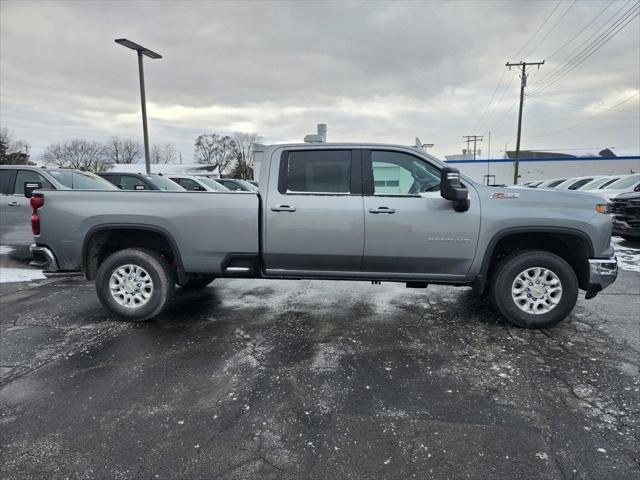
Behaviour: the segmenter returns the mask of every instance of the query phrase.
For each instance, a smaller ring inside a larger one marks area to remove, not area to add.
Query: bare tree
[[[13,133],[8,128],[4,127],[0,131],[0,164],[24,165],[33,163],[29,161],[29,145],[25,142],[13,139]]]
[[[234,169],[235,171],[239,172],[242,179],[246,179],[252,175],[253,169],[253,145],[258,142],[260,138],[257,133],[247,132],[237,132],[233,134],[234,148],[233,156],[236,162]]]
[[[221,136],[212,132],[211,134],[202,134],[197,137],[194,147],[194,157],[198,163],[211,164],[215,165],[220,173],[225,171],[234,159],[235,143],[233,139],[229,136]]]
[[[141,156],[141,146],[139,142],[131,139],[121,139],[115,135],[105,144],[105,157],[110,163],[119,164],[130,164],[137,163],[137,161]]]
[[[58,166],[64,168],[70,168],[96,172],[105,171],[109,163],[104,154],[104,146],[98,142],[79,139],[74,139],[59,143],[54,143],[49,145],[46,149],[44,155],[44,159],[48,162],[54,163]]]
[[[153,145],[150,153],[150,157],[151,163],[158,164],[167,164],[174,163],[177,157],[177,153],[174,146],[170,143],[160,145],[156,144]]]

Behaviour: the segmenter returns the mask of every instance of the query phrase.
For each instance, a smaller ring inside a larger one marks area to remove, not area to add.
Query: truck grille
[[[612,203],[612,212],[616,220],[623,221],[629,224],[632,228],[636,228],[640,227],[640,196],[639,198],[621,199],[614,199]]]

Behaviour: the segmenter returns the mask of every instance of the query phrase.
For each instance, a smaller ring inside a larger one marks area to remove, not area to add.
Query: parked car
[[[602,189],[622,177],[622,175],[613,175],[611,176],[606,176],[597,178],[578,188],[579,191],[597,190]]]
[[[532,181],[534,182],[529,182],[522,185],[528,188],[537,188],[541,183],[542,185],[543,181]]]
[[[640,192],[630,192],[618,196],[612,199],[613,227],[613,234],[621,237],[627,240],[631,240],[640,239]]]
[[[592,181],[600,178],[599,176],[595,176],[591,175],[591,176],[576,177],[566,180],[554,187],[561,190],[577,190],[582,186]]]
[[[165,176],[157,174],[147,174],[119,172],[107,172],[97,174],[122,190],[154,190],[177,191],[184,191],[185,189]]]
[[[611,199],[623,193],[634,192],[640,191],[640,174],[631,174],[623,177],[610,184],[603,189],[595,190],[589,190],[588,192],[597,194],[607,199]]]
[[[564,319],[574,307],[580,287],[590,299],[617,277],[617,262],[611,242],[611,217],[598,196],[576,192],[488,187],[477,183],[430,155],[405,146],[370,144],[320,144],[272,145],[265,150],[258,193],[214,192],[209,194],[133,192],[125,196],[115,192],[36,191],[32,200],[36,225],[34,253],[50,260],[49,271],[83,271],[87,279],[95,279],[98,298],[109,311],[123,319],[138,321],[155,317],[170,304],[176,282],[184,288],[202,288],[218,277],[347,280],[404,282],[407,287],[425,288],[428,283],[471,286],[479,294],[487,292],[504,317],[522,327],[548,327]]]
[[[233,191],[251,191],[253,192],[258,191],[258,188],[252,184],[246,181],[241,179],[223,178],[216,178],[215,181],[220,184]]]
[[[569,179],[565,177],[566,178],[555,179],[544,181],[537,186],[536,188],[542,189],[544,188],[549,189],[557,187],[558,185],[567,180]]]
[[[30,245],[33,241],[30,224],[31,208],[28,200],[25,196],[25,184],[39,184],[42,189],[59,190],[76,189],[91,190],[95,189],[112,190],[118,190],[112,184],[91,173],[76,170],[60,169],[47,169],[34,166],[12,165],[0,166],[0,244],[20,246]]]
[[[170,179],[188,191],[197,191],[206,192],[204,191],[214,192],[229,191],[227,188],[206,176],[196,175],[186,175],[168,174]]]

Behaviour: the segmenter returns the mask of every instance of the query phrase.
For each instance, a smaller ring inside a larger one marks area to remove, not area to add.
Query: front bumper
[[[618,269],[617,258],[614,256],[607,259],[589,259],[589,284],[585,298],[587,299],[595,297],[596,294],[611,284],[616,280],[618,273]]]
[[[37,261],[47,262],[47,267],[44,272],[58,272],[60,269],[56,258],[53,252],[49,248],[32,244],[30,247],[30,251],[33,257]]]
[[[633,237],[640,237],[640,227],[632,227],[628,222],[614,218],[612,223],[613,235],[625,235]]]

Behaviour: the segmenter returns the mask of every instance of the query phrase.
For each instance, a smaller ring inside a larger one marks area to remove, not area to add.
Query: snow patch
[[[47,278],[43,275],[41,270],[32,269],[14,268],[0,268],[0,283],[5,283],[26,282],[36,280],[44,279]]]
[[[620,245],[625,241],[619,237],[612,237],[611,242],[614,247],[618,261],[618,267],[623,270],[634,272],[640,272],[640,248],[634,248],[624,245],[626,246]]]
[[[0,245],[0,255],[8,255],[14,252],[16,250],[11,247],[7,245]]]

